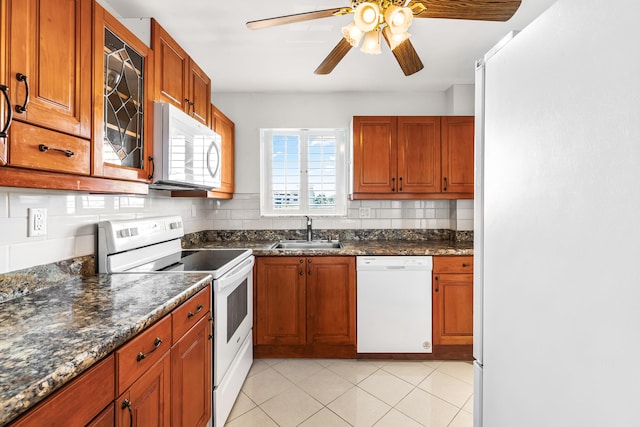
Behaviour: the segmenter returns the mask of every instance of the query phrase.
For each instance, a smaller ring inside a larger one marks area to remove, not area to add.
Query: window
[[[261,214],[289,216],[302,215],[346,215],[346,156],[345,131],[341,129],[261,129]]]

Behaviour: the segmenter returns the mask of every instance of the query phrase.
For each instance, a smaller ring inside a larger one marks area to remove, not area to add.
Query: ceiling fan
[[[362,42],[361,50],[366,53],[380,54],[381,37],[385,39],[405,75],[409,76],[425,68],[409,39],[410,35],[407,31],[414,18],[438,18],[495,21],[506,21],[512,17],[520,6],[521,0],[351,0],[351,7],[327,9],[246,22],[247,27],[254,30],[316,19],[350,14],[354,14],[354,21],[341,29],[343,36],[335,47],[316,69],[314,74],[329,74],[352,48]]]

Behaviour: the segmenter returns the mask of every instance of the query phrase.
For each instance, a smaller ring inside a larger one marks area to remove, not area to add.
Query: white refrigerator
[[[475,372],[474,427],[640,426],[640,362],[640,144],[640,3],[635,0],[559,0],[536,20],[479,61],[476,84],[476,152],[474,340]]]

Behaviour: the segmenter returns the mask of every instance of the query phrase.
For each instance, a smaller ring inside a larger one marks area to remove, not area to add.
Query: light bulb
[[[380,44],[381,34],[379,30],[373,30],[366,33],[364,37],[363,43],[361,47],[361,51],[365,53],[372,54],[381,54],[381,48]]]
[[[356,26],[354,22],[351,22],[350,24],[342,28],[342,33],[345,39],[353,46],[356,47],[364,35],[364,33]]]

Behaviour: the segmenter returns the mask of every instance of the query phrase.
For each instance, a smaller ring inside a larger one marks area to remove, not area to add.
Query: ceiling
[[[382,55],[367,55],[354,47],[329,75],[315,75],[314,71],[341,38],[341,27],[352,21],[352,15],[326,18],[258,30],[250,30],[244,25],[247,21],[350,5],[349,0],[246,0],[240,1],[196,0],[104,0],[119,17],[155,18],[206,72],[212,79],[212,93],[245,92],[307,92],[442,91],[454,84],[472,84],[474,79],[474,62],[511,30],[521,30],[557,0],[524,0],[515,15],[508,22],[487,22],[443,19],[415,19],[410,29],[412,43],[425,66],[420,72],[408,77],[404,75],[388,47],[383,42]]]

